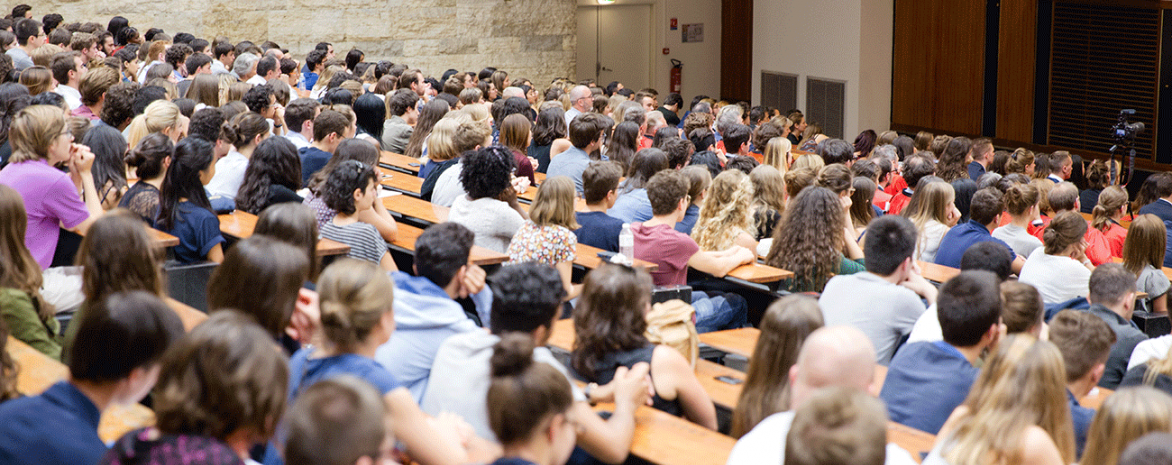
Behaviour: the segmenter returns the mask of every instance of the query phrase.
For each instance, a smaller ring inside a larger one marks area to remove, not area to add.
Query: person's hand
[[[749,249],[742,246],[736,246],[736,255],[742,264],[752,263],[756,260],[756,256],[754,251]]]
[[[622,367],[616,370],[613,380],[609,385],[613,385],[613,397],[616,405],[625,404],[633,409],[641,405],[651,405],[651,398],[655,393],[649,377],[650,365],[644,362],[639,362],[628,370]]]
[[[459,290],[459,294],[461,298],[465,298],[471,295],[479,293],[484,289],[485,285],[486,272],[480,267],[474,264],[469,264]]]
[[[274,110],[273,119],[274,123],[279,125],[284,126],[285,107],[278,103],[274,103]]]
[[[955,226],[959,221],[961,217],[961,214],[958,208],[957,209],[953,203],[949,207],[947,219],[949,227]]]
[[[502,201],[509,204],[510,206],[514,206],[518,203],[517,197],[518,193],[516,189],[511,185],[501,191],[501,192],[498,196],[498,200]]]
[[[70,150],[69,166],[71,171],[75,171],[80,174],[84,174],[89,173],[92,167],[95,157],[88,147],[82,144],[72,143]]]
[[[530,186],[530,183],[528,177],[515,177],[511,180],[511,184],[514,190],[518,193],[525,193]]]
[[[300,288],[294,311],[290,318],[290,322],[286,329],[286,334],[303,344],[312,343],[313,339],[321,325],[320,318],[320,303],[318,293],[308,289]]]

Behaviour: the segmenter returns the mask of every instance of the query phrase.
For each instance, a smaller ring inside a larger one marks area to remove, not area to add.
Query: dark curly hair
[[[783,217],[774,230],[774,241],[764,261],[767,265],[791,271],[796,275],[793,291],[821,291],[832,274],[836,273],[843,257],[841,251],[844,241],[844,223],[843,208],[838,195],[826,187],[811,186],[801,191],[787,207]]]
[[[957,137],[951,140],[946,148],[941,154],[937,164],[936,175],[947,182],[951,182],[958,179],[968,179],[967,164],[968,166],[967,158],[972,146],[972,141],[964,137]]]
[[[506,189],[510,188],[511,175],[515,167],[515,160],[511,152],[506,148],[498,146],[490,146],[465,154],[461,162],[463,166],[460,175],[460,180],[469,196],[473,200],[486,197],[496,198]]]
[[[104,103],[100,115],[101,120],[110,126],[119,127],[123,127],[124,123],[128,123],[135,115],[133,111],[133,107],[139,85],[134,83],[127,82],[123,82],[114,85],[108,89]]]
[[[263,113],[271,104],[274,93],[270,85],[267,84],[263,85],[254,86],[243,96],[242,100],[251,112]]]
[[[365,189],[370,182],[377,182],[376,174],[372,166],[355,160],[351,160],[342,163],[332,170],[321,193],[323,200],[328,207],[340,213],[354,214],[356,210],[353,194],[356,189]]]
[[[288,139],[281,137],[269,137],[259,144],[249,161],[242,184],[235,199],[237,208],[248,213],[259,214],[270,204],[271,185],[280,185],[294,192],[301,186],[301,162],[296,148]]]

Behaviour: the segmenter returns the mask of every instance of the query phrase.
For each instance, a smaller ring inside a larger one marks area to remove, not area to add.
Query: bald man
[[[569,96],[571,102],[572,108],[565,113],[567,126],[569,126],[573,119],[579,115],[587,112],[592,105],[593,101],[593,95],[588,86],[580,85],[571,89]]]
[[[876,355],[875,350],[868,337],[860,330],[847,326],[823,327],[811,333],[802,346],[796,364],[789,369],[789,380],[791,391],[789,410],[771,415],[738,440],[727,461],[727,465],[784,464],[784,444],[794,418],[795,410],[808,400],[818,389],[831,386],[839,386],[861,390],[873,396],[877,394],[874,377]],[[885,464],[890,465],[908,465],[916,463],[907,451],[894,444],[888,444]]]

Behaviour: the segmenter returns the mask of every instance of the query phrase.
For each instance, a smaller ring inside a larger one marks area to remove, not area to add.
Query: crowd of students
[[[686,108],[680,95],[641,90],[559,79],[545,87],[496,69],[429,74],[350,50],[343,59],[324,41],[300,61],[276,44],[138,30],[118,16],[107,24],[67,22],[53,13],[37,21],[24,4],[0,25],[0,256],[0,346],[11,337],[68,366],[70,376],[39,395],[20,397],[14,382],[22,370],[0,349],[0,463],[331,463],[509,464],[622,463],[630,452],[637,408],[646,405],[716,431],[718,414],[686,354],[648,338],[653,288],[690,285],[694,329],[700,333],[757,325],[761,331],[728,432],[738,439],[728,463],[911,463],[911,454],[886,440],[887,419],[937,435],[924,463],[961,465],[990,463],[1091,464],[1151,463],[1170,443],[1141,435],[1172,432],[1172,335],[1150,339],[1130,321],[1136,309],[1167,314],[1166,226],[1172,219],[1172,173],[1148,176],[1133,202],[1118,182],[1119,167],[1062,153],[998,152],[988,139],[865,131],[851,142],[828,137],[802,114],[696,97]],[[451,210],[414,240],[410,270],[402,270],[386,244],[400,238],[399,226],[382,201],[382,151],[419,159],[420,198]],[[186,333],[164,291],[163,266],[219,262],[207,286],[208,318]],[[759,293],[718,279],[758,261],[793,273],[757,322],[749,310]],[[97,436],[98,418],[111,406],[141,402],[151,407],[157,421],[107,444]],[[654,270],[606,263],[573,282],[579,243],[656,265]],[[254,236],[230,244],[216,214],[235,209],[258,215]],[[545,346],[568,311],[575,341],[565,365]],[[321,237],[348,245],[348,256],[322,267],[315,247]],[[508,256],[493,275],[469,261],[474,245]],[[922,276],[923,261],[962,270],[938,288]],[[1117,389],[1096,413],[1078,403],[1097,387]],[[180,243],[163,252],[152,240],[149,227],[173,235]],[[888,367],[881,386],[875,383],[876,365]],[[538,183],[531,205],[518,198]],[[591,406],[613,403],[604,419]]]

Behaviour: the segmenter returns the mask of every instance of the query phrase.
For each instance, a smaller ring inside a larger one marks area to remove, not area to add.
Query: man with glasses
[[[12,58],[14,67],[18,71],[22,71],[27,68],[34,66],[31,56],[31,52],[45,43],[46,36],[41,33],[41,25],[38,21],[31,19],[24,19],[17,22],[13,29],[17,39],[18,46],[4,52]]]
[[[565,113],[566,122],[568,127],[575,117],[581,114],[586,113],[593,103],[593,95],[591,91],[587,86],[580,85],[573,88],[570,92],[570,97],[572,108]]]

